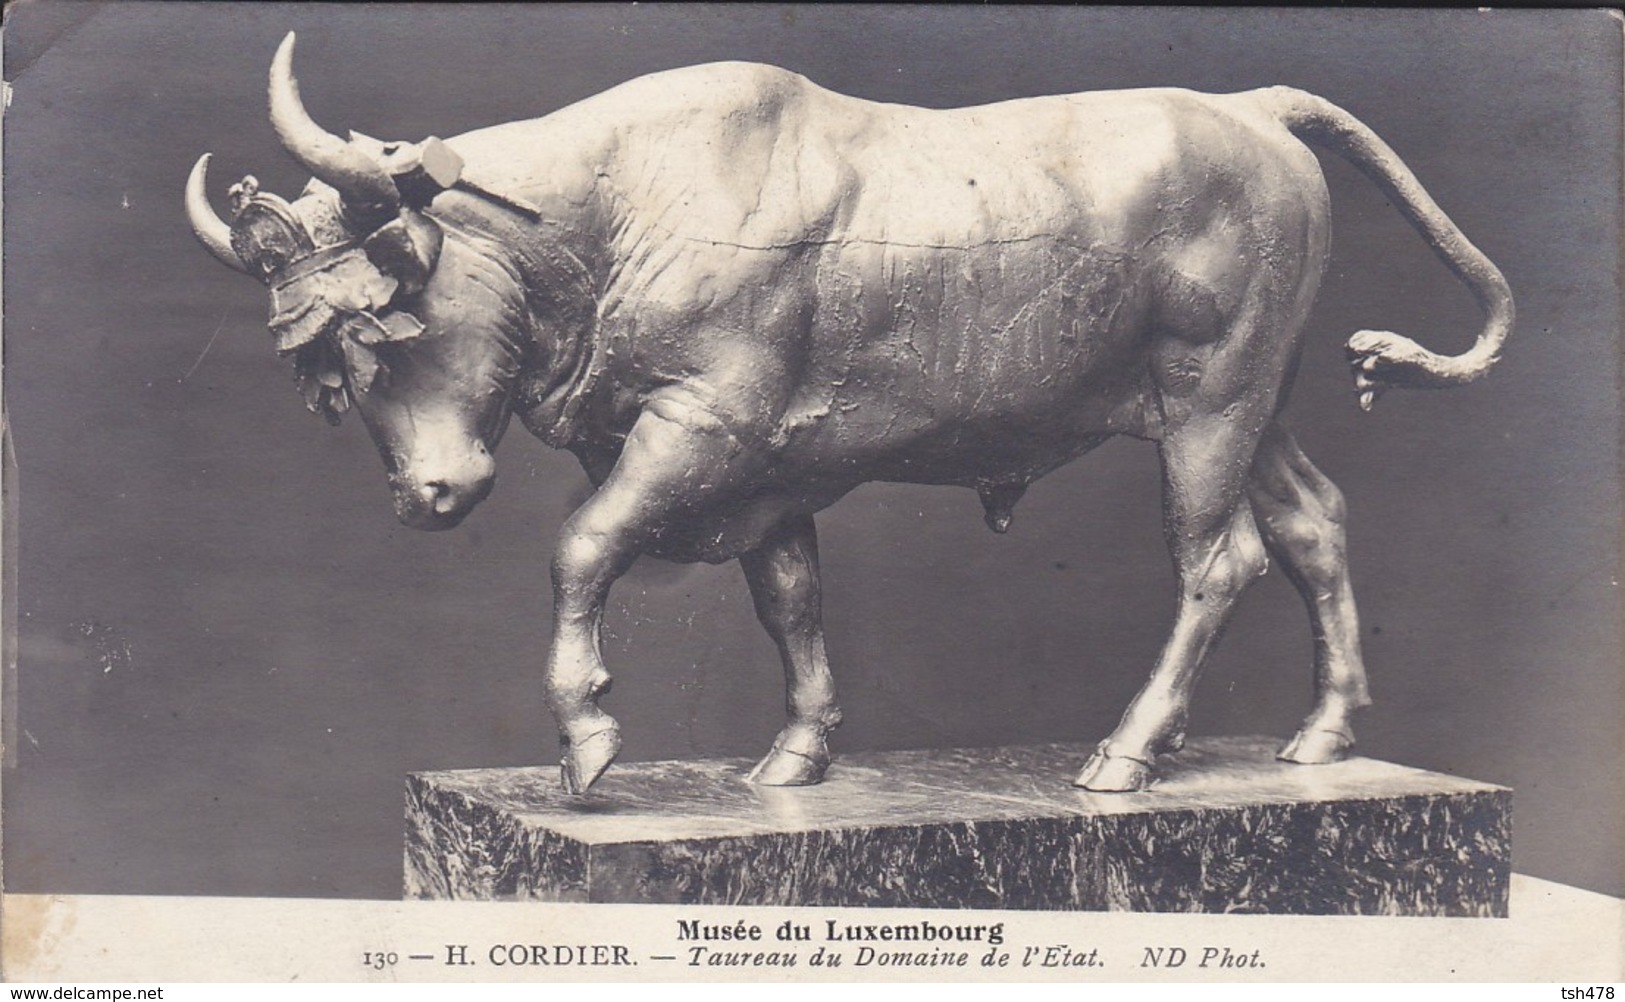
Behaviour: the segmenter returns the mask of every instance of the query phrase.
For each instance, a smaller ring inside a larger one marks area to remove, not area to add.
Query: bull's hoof
[[[1088,761],[1074,782],[1075,786],[1097,792],[1134,792],[1148,790],[1158,778],[1151,763],[1123,756],[1110,755],[1098,750]]]
[[[619,753],[621,746],[619,727],[611,719],[607,726],[581,739],[569,741],[562,748],[561,777],[564,790],[571,795],[584,794],[597,781]]]
[[[769,786],[801,786],[816,785],[822,781],[831,760],[823,734],[809,729],[792,727],[781,734],[768,754],[751,771],[747,779],[753,783]]]
[[[1354,742],[1351,736],[1342,732],[1321,729],[1302,730],[1278,753],[1277,758],[1283,761],[1309,765],[1334,763],[1346,759]]]

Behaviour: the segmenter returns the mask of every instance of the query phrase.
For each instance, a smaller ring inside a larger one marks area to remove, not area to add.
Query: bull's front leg
[[[569,793],[584,793],[602,774],[621,749],[618,723],[597,705],[612,681],[601,657],[600,635],[603,612],[610,588],[657,536],[683,515],[701,511],[737,470],[740,446],[719,422],[696,409],[653,404],[639,416],[612,471],[594,494],[565,523],[553,559],[554,631],[545,673],[546,699],[560,730],[562,783]]]
[[[826,652],[821,619],[820,581],[816,534],[813,517],[808,513],[787,519],[760,547],[739,557],[760,621],[778,648],[785,671],[788,724],[775,739],[772,749],[750,774],[751,781],[766,785],[790,786],[819,784],[831,760],[825,737],[841,720]]]

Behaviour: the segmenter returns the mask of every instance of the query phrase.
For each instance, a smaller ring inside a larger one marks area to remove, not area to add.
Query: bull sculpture
[[[600,654],[599,627],[608,590],[639,556],[741,563],[759,616],[784,660],[789,721],[751,777],[763,785],[817,784],[830,762],[826,734],[841,721],[825,651],[814,514],[869,480],[973,487],[999,533],[1028,484],[1118,434],[1155,441],[1162,457],[1165,533],[1180,580],[1176,622],[1147,682],[1075,781],[1093,791],[1146,789],[1158,756],[1181,748],[1193,684],[1238,595],[1275,556],[1304,598],[1313,624],[1317,701],[1281,759],[1324,764],[1348,754],[1353,711],[1370,704],[1346,559],[1343,498],[1278,420],[1329,250],[1328,190],[1310,142],[1348,159],[1376,185],[1476,297],[1487,318],[1471,350],[1443,357],[1394,332],[1358,331],[1346,343],[1361,407],[1388,388],[1465,385],[1491,369],[1513,324],[1513,298],[1500,272],[1447,218],[1400,159],[1363,123],[1321,98],[1283,86],[1221,96],[1166,89],[1071,94],[944,111],[880,104],[835,94],[783,69],[734,62],[642,77],[542,118],[411,145],[328,134],[302,108],[288,35],[270,68],[270,119],[284,147],[316,177],[292,204],[245,180],[233,188],[230,224],[209,206],[204,155],[187,182],[186,205],[196,235],[218,259],[269,284],[276,349],[293,357],[308,407],[333,419],[354,405],[381,453],[400,520],[417,529],[451,529],[492,490],[495,448],[514,413],[536,437],[575,453],[596,489],[563,526],[553,560],[554,620],[544,688],[561,734],[563,786],[584,793],[618,754],[619,726],[597,703],[611,683]]]

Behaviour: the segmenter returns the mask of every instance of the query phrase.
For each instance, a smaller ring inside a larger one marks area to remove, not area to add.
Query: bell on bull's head
[[[291,67],[295,35],[289,33],[279,48],[270,71],[269,108],[271,122],[285,148],[316,176],[293,203],[262,190],[251,175],[229,189],[232,221],[221,220],[207,200],[208,153],[198,159],[187,182],[185,199],[188,216],[196,236],[223,264],[261,279],[271,291],[269,323],[278,353],[295,354],[298,379],[308,407],[333,419],[349,408],[341,355],[346,349],[359,352],[378,342],[413,337],[421,330],[404,303],[424,287],[438,260],[443,236],[437,224],[418,210],[458,179],[462,161],[436,138],[420,144],[387,144],[353,133],[348,141],[324,130],[305,111]],[[376,360],[369,359],[361,371],[377,372]]]

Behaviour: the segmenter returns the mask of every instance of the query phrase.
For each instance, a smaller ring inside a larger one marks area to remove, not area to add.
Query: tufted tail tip
[[[1387,331],[1362,330],[1349,337],[1345,350],[1361,409],[1369,413],[1377,399],[1389,388],[1433,389],[1464,385],[1482,377],[1499,361],[1494,349],[1476,348],[1458,356],[1442,356],[1429,351],[1407,337]]]

